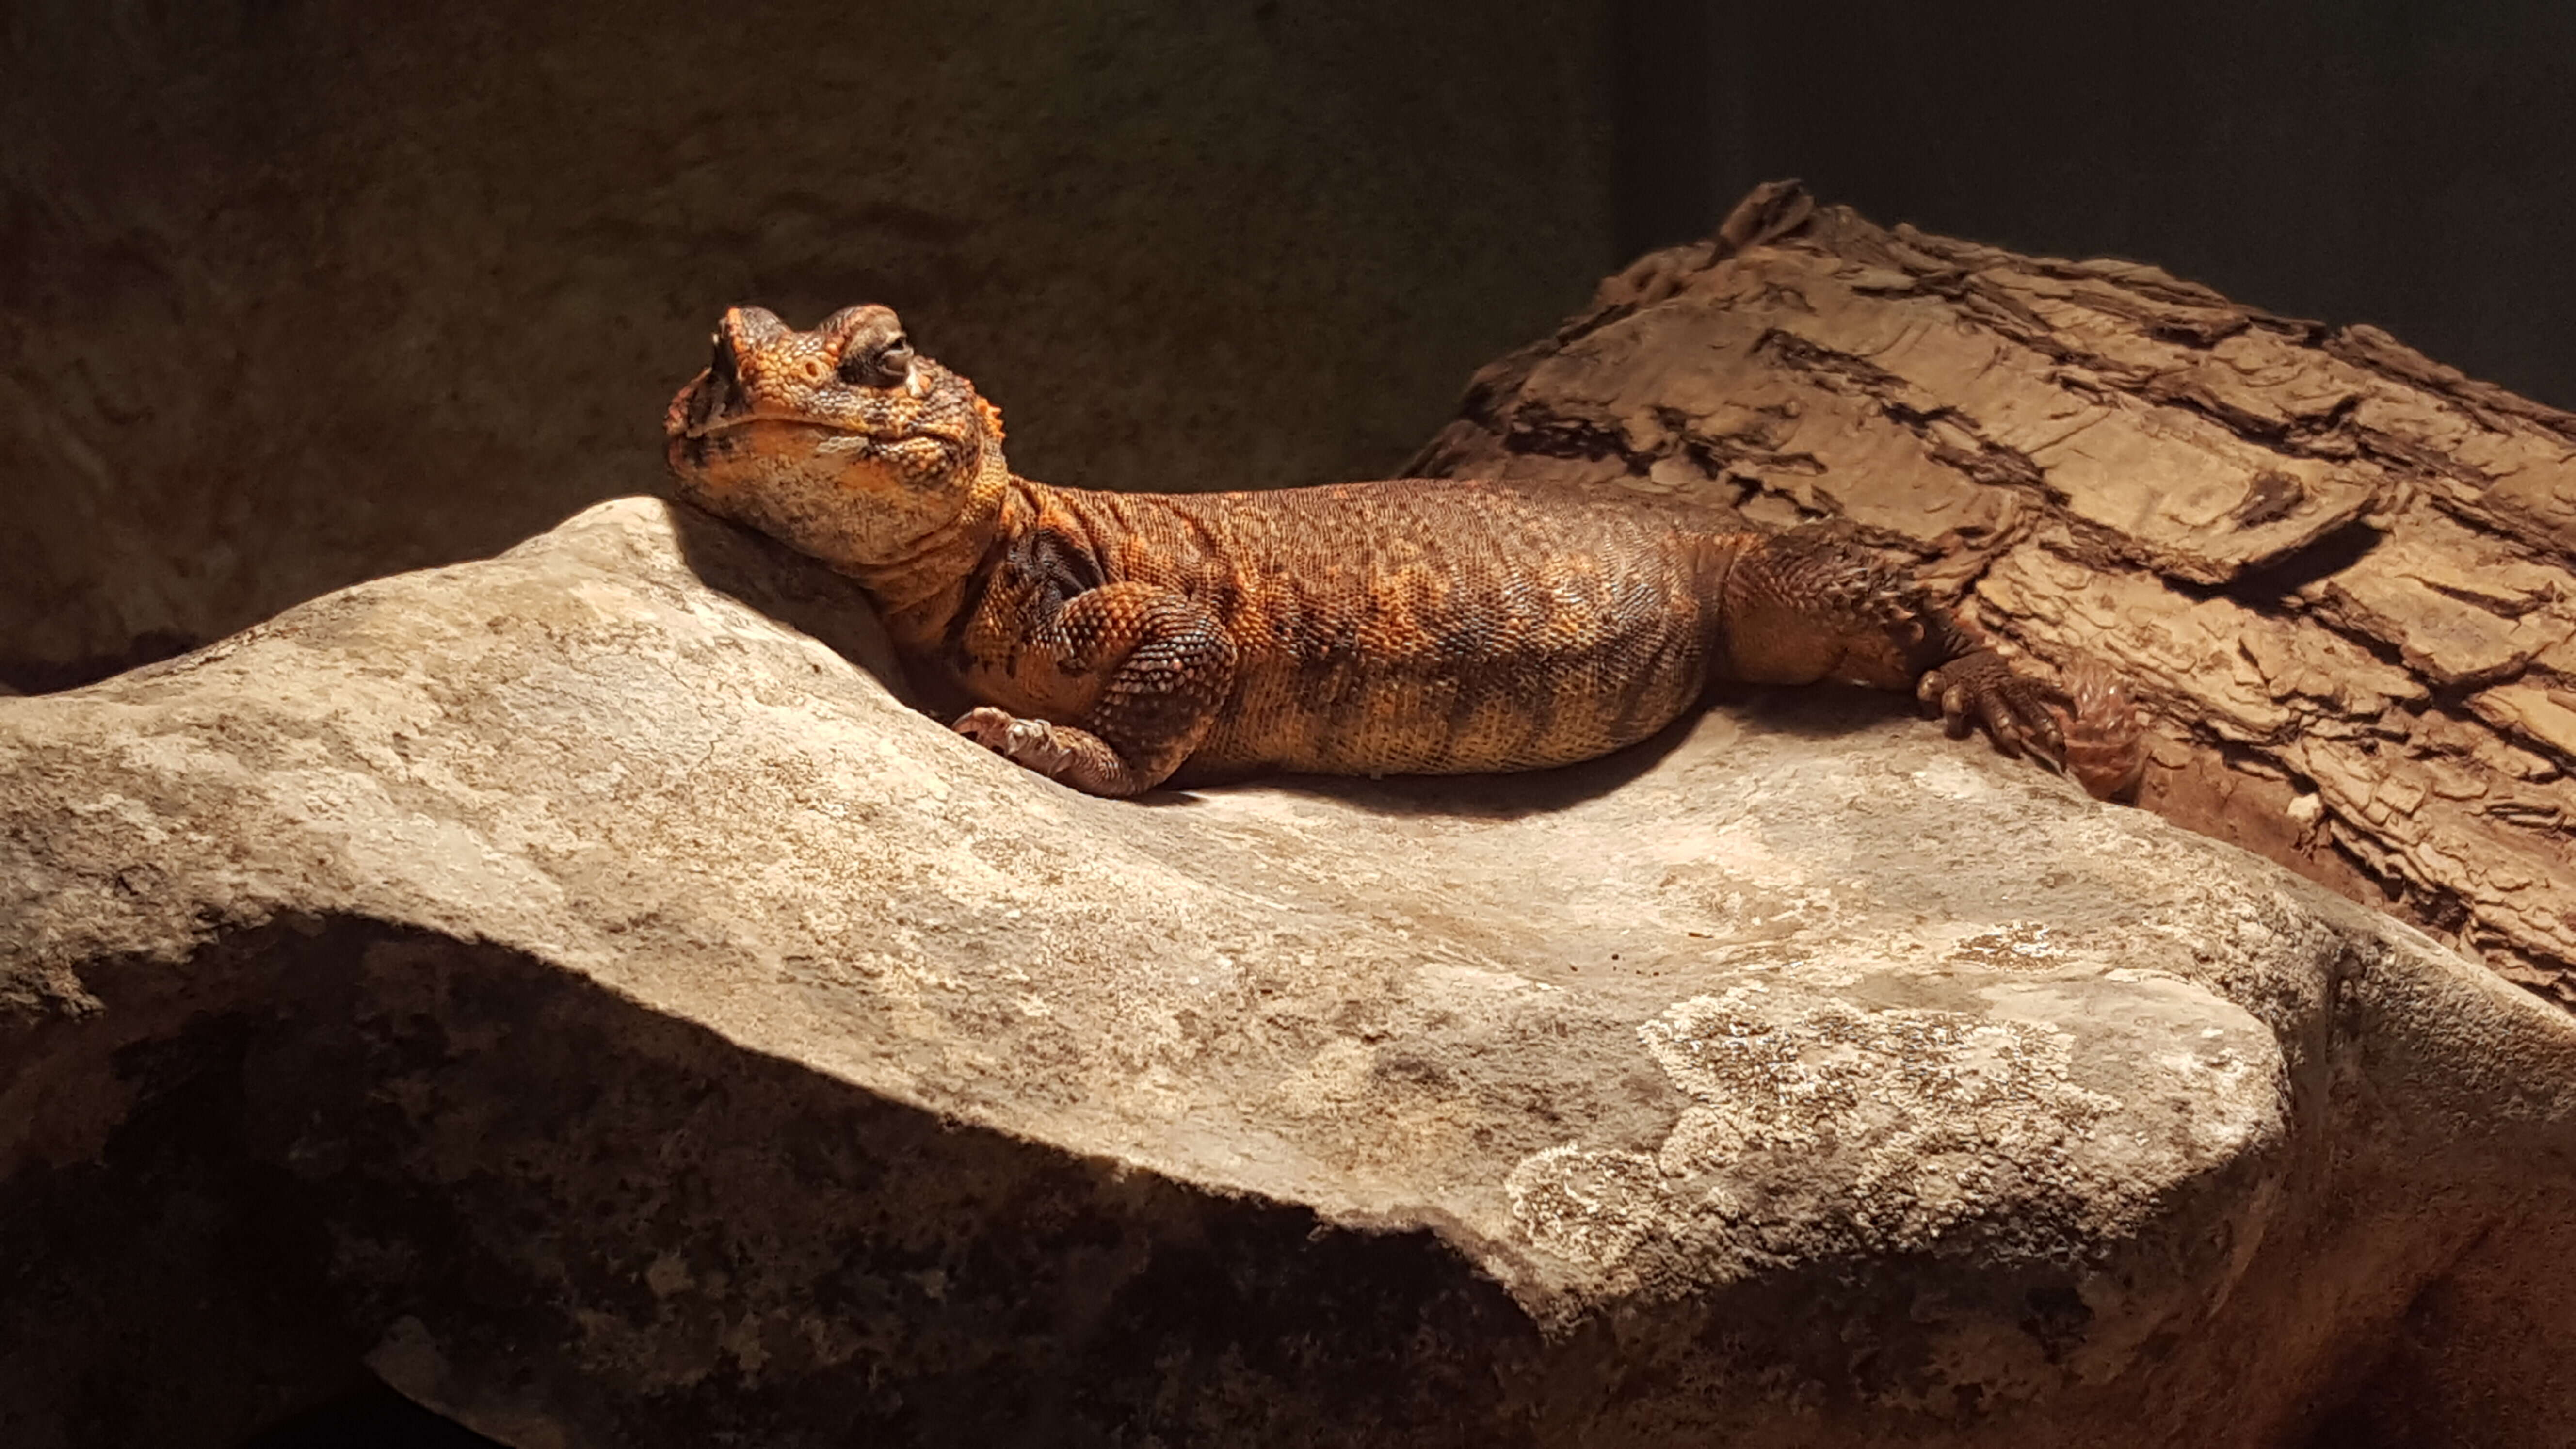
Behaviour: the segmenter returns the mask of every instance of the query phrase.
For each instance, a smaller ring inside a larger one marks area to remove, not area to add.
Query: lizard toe
[[[957,719],[952,726],[956,733],[998,752],[1007,753],[1006,746],[1012,727],[1020,722],[1006,711],[992,706],[979,706],[968,711]]]
[[[1074,752],[1058,739],[1052,726],[1043,720],[1019,720],[1014,722],[1004,753],[1013,760],[1054,778],[1061,777],[1072,763]]]
[[[2010,701],[1999,692],[1989,692],[1980,696],[1977,702],[1980,720],[1998,752],[2009,758],[2017,758],[2026,750],[2022,724]]]
[[[2035,753],[2053,762],[2062,761],[2065,747],[2061,711],[2070,708],[2072,701],[2063,689],[2045,682],[2015,675],[2005,691],[2007,705],[2027,746]]]
[[[969,711],[952,726],[959,732],[1010,760],[1052,777],[1062,772],[1073,754],[1057,737],[1053,726],[1045,720],[1021,718],[999,709],[985,705]]]

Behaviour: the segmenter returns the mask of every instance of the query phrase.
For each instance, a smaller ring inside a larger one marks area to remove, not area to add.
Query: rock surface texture
[[[0,1437],[11,1445],[220,1444],[371,1367],[405,1392],[516,1446],[928,1444],[2543,1445],[2576,1413],[2575,1304],[2554,1283],[2576,1242],[2576,1022],[2409,929],[2257,860],[1995,757],[1859,693],[1746,694],[1639,750],[1573,770],[1501,780],[1262,785],[1120,803],[1071,794],[908,711],[871,671],[870,619],[830,574],[683,509],[626,499],[490,562],[383,580],[318,600],[206,650],[77,692],[0,704]]]
[[[1416,469],[1446,475],[1562,478],[1697,496],[1770,524],[1832,516],[1970,589],[1967,611],[2045,661],[2101,660],[2128,683],[2170,737],[2141,803],[2430,927],[2528,987],[2576,1001],[2576,419],[2462,376],[2369,327],[2332,328],[2264,313],[2144,265],[2026,257],[1901,226],[1890,231],[1779,183],[1755,191],[1711,241],[1646,256],[1553,337],[1489,367]]]

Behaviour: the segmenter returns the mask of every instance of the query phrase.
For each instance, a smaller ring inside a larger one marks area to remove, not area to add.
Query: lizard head
[[[679,497],[836,565],[865,567],[899,560],[969,509],[979,483],[1002,471],[1000,413],[976,394],[969,380],[912,350],[894,311],[871,304],[837,311],[810,332],[795,332],[772,313],[752,306],[728,309],[714,329],[710,364],[677,394],[665,415],[666,456]]]

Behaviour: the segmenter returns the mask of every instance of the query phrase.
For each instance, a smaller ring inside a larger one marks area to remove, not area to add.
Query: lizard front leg
[[[972,709],[954,723],[957,731],[1014,761],[1085,793],[1125,797],[1151,788],[1171,775],[1204,739],[1233,682],[1238,650],[1229,632],[1209,609],[1174,590],[1141,582],[1121,582],[1078,593],[1045,615],[1022,643],[1013,673],[1021,694],[1038,699],[1092,695],[1071,721],[1021,717],[992,705]]]

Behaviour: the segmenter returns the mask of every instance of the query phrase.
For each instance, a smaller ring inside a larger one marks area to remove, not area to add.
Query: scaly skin
[[[1408,480],[1250,493],[1147,495],[1061,489],[1015,477],[1003,459],[1000,414],[963,377],[911,351],[890,309],[850,307],[803,334],[756,307],[729,310],[716,328],[713,363],[675,397],[666,419],[669,463],[681,498],[765,532],[857,579],[876,599],[899,649],[981,700],[955,727],[1025,766],[1093,794],[1127,796],[1164,783],[1276,770],[1380,775],[1515,770],[1587,760],[1649,736],[1693,705],[1711,679],[1794,684],[1830,679],[1913,690],[1942,709],[1954,735],[1982,723],[2003,751],[2061,754],[2062,691],[2014,671],[1975,633],[1859,552],[1812,533],[1710,535],[1652,502],[1492,483]]]

